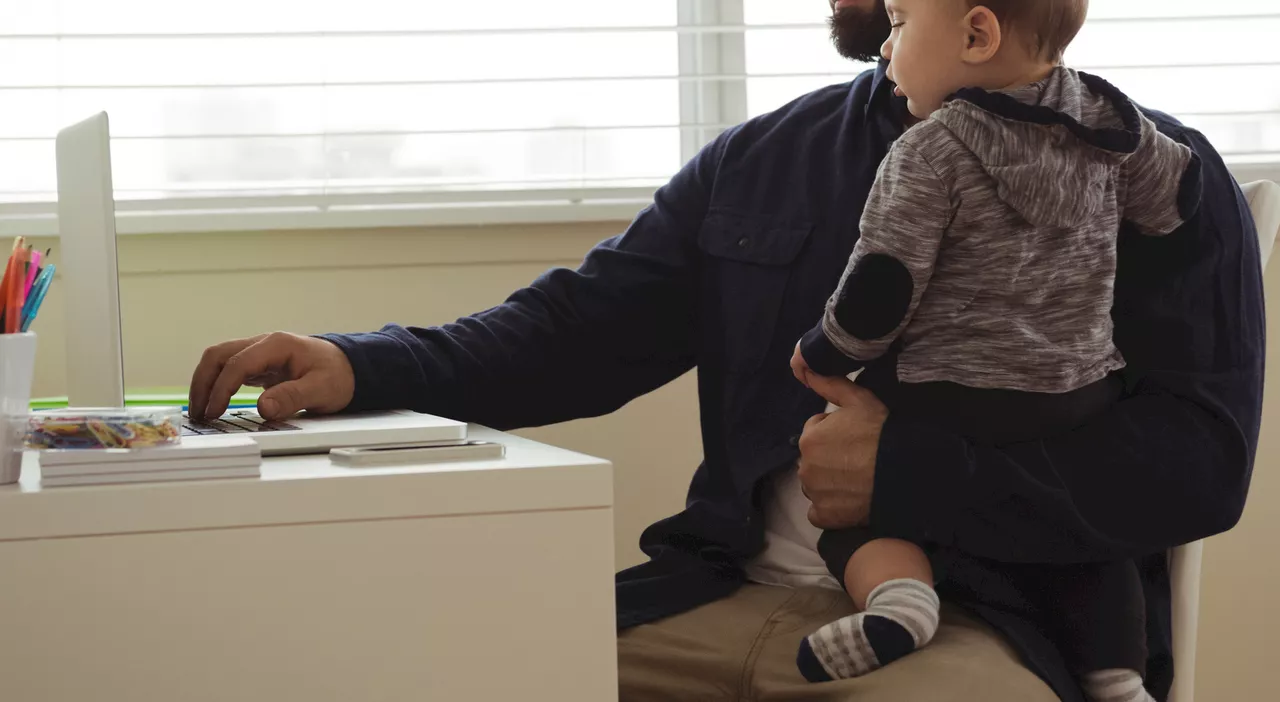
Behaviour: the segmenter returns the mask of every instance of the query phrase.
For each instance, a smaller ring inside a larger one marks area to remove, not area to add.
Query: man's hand
[[[817,415],[807,422],[800,440],[799,476],[804,493],[812,503],[808,519],[818,528],[835,529],[866,525],[869,520],[879,441],[888,410],[873,393],[856,385],[846,378],[829,378],[809,373],[807,385],[840,409],[828,414]]]
[[[192,418],[218,417],[225,412],[232,397],[244,384],[267,388],[258,401],[258,412],[266,419],[282,419],[303,410],[324,413],[339,412],[351,403],[354,393],[354,372],[344,352],[336,346],[321,339],[278,332],[251,338],[232,341],[210,347],[204,353],[191,381],[189,411]]]

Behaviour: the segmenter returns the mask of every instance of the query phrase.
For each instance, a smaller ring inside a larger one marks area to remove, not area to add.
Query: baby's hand
[[[810,384],[808,378],[812,372],[809,367],[802,354],[800,343],[797,343],[790,363],[793,373],[798,380],[808,388]]]
[[[797,344],[791,360],[791,367],[796,378],[808,388],[826,400],[829,404],[840,406],[849,397],[851,392],[855,393],[862,392],[848,377],[828,377],[817,374],[808,365],[801,352],[800,344]]]

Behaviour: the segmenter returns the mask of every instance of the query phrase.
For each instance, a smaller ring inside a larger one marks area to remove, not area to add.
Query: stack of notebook
[[[139,449],[109,449],[53,450],[40,452],[41,484],[46,487],[240,478],[260,476],[261,454],[258,444],[246,436],[229,435],[209,438],[198,445],[177,445]]]

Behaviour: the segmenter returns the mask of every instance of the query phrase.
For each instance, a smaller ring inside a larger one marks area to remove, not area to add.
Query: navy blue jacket
[[[646,529],[640,545],[652,560],[617,575],[618,619],[623,628],[673,615],[732,593],[743,581],[740,565],[763,548],[763,523],[757,491],[768,474],[795,464],[801,426],[825,404],[793,378],[788,362],[797,340],[817,323],[858,238],[861,211],[886,148],[901,134],[904,109],[880,67],[846,84],[825,88],[724,133],[674,176],[623,234],[595,246],[577,270],[552,270],[493,309],[435,328],[389,326],[376,333],[327,336],[347,352],[357,377],[352,409],[408,408],[508,430],[606,414],[697,367],[704,457],[692,480],[685,511]],[[1115,308],[1116,342],[1127,360],[1127,395],[1106,417],[1066,437],[1003,448],[982,447],[929,426],[889,416],[880,444],[871,522],[878,534],[954,547],[974,562],[1069,563],[1138,557],[1147,589],[1151,651],[1149,685],[1163,698],[1171,681],[1170,602],[1166,549],[1230,529],[1242,515],[1260,424],[1265,332],[1259,246],[1247,204],[1219,156],[1202,135],[1159,113],[1147,112],[1163,132],[1191,147],[1201,158],[1204,181],[1202,209],[1184,228],[1162,239],[1121,231]],[[995,607],[972,606],[1011,639],[1028,664],[1067,701],[1081,697],[1053,647],[1028,623]],[[893,375],[882,362],[866,369],[867,383]]]

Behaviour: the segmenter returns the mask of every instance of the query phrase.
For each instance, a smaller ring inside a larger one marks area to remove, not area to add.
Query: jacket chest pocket
[[[810,235],[812,226],[790,222],[782,224],[758,217],[713,211],[705,220],[699,234],[699,246],[705,257],[703,284],[704,329],[703,354],[720,361],[729,372],[750,373],[758,370],[769,354],[778,319],[792,274],[792,266]]]

